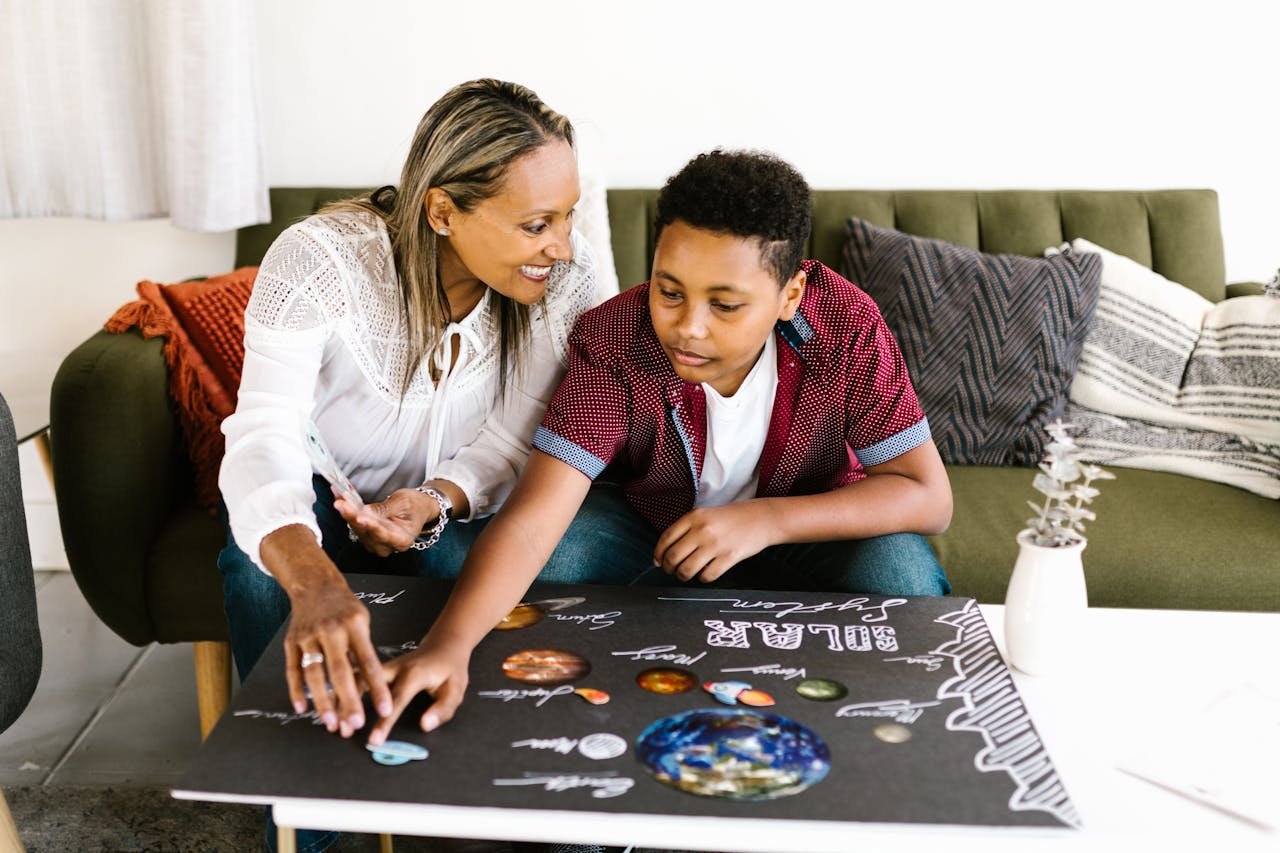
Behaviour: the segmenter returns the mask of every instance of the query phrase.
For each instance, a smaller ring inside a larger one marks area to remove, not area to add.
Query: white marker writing
[[[593,623],[588,630],[598,630],[614,625],[616,617],[621,616],[621,611],[612,611],[606,613],[579,615],[552,613],[548,614],[551,618],[561,621],[568,621],[582,623]]]
[[[749,667],[722,668],[720,672],[745,672],[756,674],[780,676],[784,680],[807,677],[806,669],[802,667],[798,668],[788,668],[775,663]]]
[[[907,700],[890,700],[888,701],[854,704],[844,706],[835,713],[836,717],[885,717],[893,719],[897,722],[907,724],[915,722],[922,714],[924,709],[941,704],[937,701],[933,701],[912,703]]]
[[[563,754],[567,754],[573,751],[577,746],[579,741],[575,738],[560,737],[548,739],[528,739],[512,742],[511,746],[516,748],[523,747],[542,750],[551,750]]]
[[[381,592],[354,592],[353,595],[359,600],[368,604],[376,604],[381,605],[392,604],[405,590],[402,589],[392,594]]]
[[[540,707],[553,697],[572,694],[574,689],[572,685],[562,685],[550,690],[543,688],[515,689],[505,689],[490,691],[480,691],[477,695],[481,697],[499,699],[505,702],[520,699],[538,699],[534,707]]]
[[[885,662],[904,662],[910,664],[917,664],[925,666],[927,672],[934,672],[941,668],[944,659],[935,655],[922,655],[920,656],[909,656],[889,658],[884,659]]]
[[[281,726],[303,720],[308,720],[314,725],[322,725],[319,715],[314,710],[300,714],[278,711],[265,711],[253,709],[233,711],[233,717],[245,717],[257,719],[265,719],[278,721]]]
[[[660,660],[687,665],[691,665],[705,657],[706,651],[692,656],[675,652],[676,645],[664,645],[662,646],[652,646],[644,649],[632,651],[618,651],[612,652],[612,656],[623,656],[635,661],[644,660]]]
[[[592,788],[592,798],[609,798],[619,796],[630,790],[635,784],[633,778],[616,776],[611,773],[599,774],[536,775],[527,773],[522,779],[494,779],[493,784],[497,786],[525,786],[530,785],[543,786],[547,791],[558,792],[584,787]]]
[[[887,620],[887,612],[889,608],[907,604],[907,599],[899,598],[886,599],[878,604],[869,604],[870,599],[865,597],[850,599],[843,602],[826,602],[807,605],[801,602],[778,602],[724,598],[659,597],[659,600],[723,603],[730,603],[732,608],[720,611],[724,613],[754,613],[761,610],[770,611],[775,618],[799,614],[810,614],[830,611],[841,612],[852,610],[863,614],[861,618],[863,622],[881,622]]]

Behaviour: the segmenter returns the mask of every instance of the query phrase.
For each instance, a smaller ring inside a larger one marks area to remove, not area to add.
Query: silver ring
[[[323,654],[319,652],[304,652],[301,659],[301,667],[306,668],[318,664],[322,664],[325,659]]]
[[[348,537],[351,542],[359,542],[358,536],[355,530],[348,524]]]

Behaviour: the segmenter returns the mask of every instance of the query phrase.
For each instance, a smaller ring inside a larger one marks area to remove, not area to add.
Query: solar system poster
[[[734,590],[684,586],[645,588],[536,584],[518,607],[475,649],[466,699],[454,720],[428,735],[416,728],[426,697],[411,704],[382,750],[371,750],[359,734],[348,741],[326,732],[313,713],[293,713],[283,677],[282,629],[176,788],[186,796],[254,800],[287,797],[645,814],[991,826],[1078,827],[1079,819],[973,600],[957,597],[888,598],[845,594]],[[413,649],[448,596],[450,582],[372,575],[348,575],[353,590],[370,608],[374,641],[384,660]]]

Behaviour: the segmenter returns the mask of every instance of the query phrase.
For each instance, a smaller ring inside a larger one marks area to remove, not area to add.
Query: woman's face
[[[507,297],[524,304],[536,303],[543,295],[553,263],[573,259],[570,237],[573,221],[573,208],[580,194],[576,157],[570,145],[561,139],[553,139],[508,166],[498,194],[482,202],[469,212],[447,211],[443,217],[432,216],[433,227],[447,227],[449,234],[442,241],[442,268],[447,284],[450,262],[455,260],[466,269],[457,271],[472,276]]]

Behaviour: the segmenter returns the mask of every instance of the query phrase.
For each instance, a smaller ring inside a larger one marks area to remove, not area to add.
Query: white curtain
[[[176,226],[193,231],[221,231],[270,220],[260,122],[251,0],[0,0],[0,218],[58,216],[122,220],[169,216]]]

